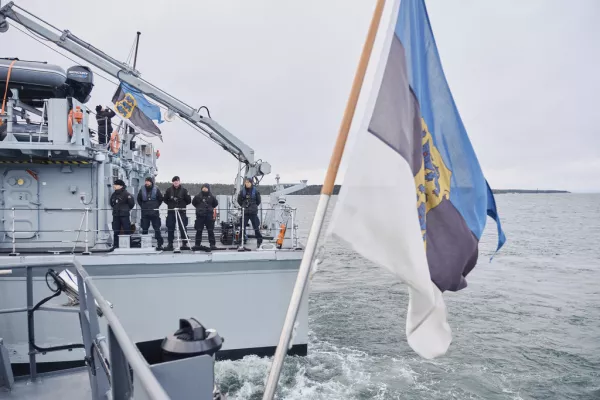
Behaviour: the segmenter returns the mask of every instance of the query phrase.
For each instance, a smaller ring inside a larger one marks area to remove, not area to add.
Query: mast
[[[138,31],[136,37],[135,51],[133,63],[133,69],[135,70],[136,68],[138,52],[140,35],[141,35],[141,32]],[[134,133],[134,128],[130,126],[129,129],[129,133],[132,134]]]
[[[137,33],[135,49],[135,52],[133,64],[133,69],[135,70],[136,68],[138,51],[139,45],[139,41],[141,33],[141,32],[138,31]]]

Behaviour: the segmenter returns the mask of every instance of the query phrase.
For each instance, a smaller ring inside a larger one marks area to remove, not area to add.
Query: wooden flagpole
[[[279,341],[274,357],[266,384],[263,400],[270,400],[274,397],[284,360],[289,347],[295,323],[314,259],[315,252],[330,198],[333,192],[335,182],[353,118],[376,37],[385,5],[385,0],[377,0],[375,8],[361,55],[335,145],[330,161],[314,219],[310,230],[305,251],[303,256]]]

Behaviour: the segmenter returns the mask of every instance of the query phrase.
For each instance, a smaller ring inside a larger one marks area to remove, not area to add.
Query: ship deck
[[[15,379],[15,383],[10,392],[4,388],[0,388],[0,400],[45,400],[68,399],[92,399],[89,377],[88,377],[87,367],[83,367],[64,371],[39,374],[35,382],[28,379]]]
[[[257,240],[254,238],[249,238],[245,242],[243,247],[245,251],[240,251],[240,244],[223,245],[217,241],[216,249],[210,251],[208,247],[208,241],[203,241],[202,245],[203,249],[193,250],[190,249],[186,250],[181,249],[179,253],[169,250],[155,250],[156,242],[154,239],[152,246],[143,248],[139,247],[107,249],[101,249],[97,250],[90,248],[91,254],[99,255],[124,254],[146,254],[151,253],[156,255],[161,254],[165,255],[170,254],[205,254],[230,253],[244,252],[249,253],[274,251],[281,252],[285,252],[303,250],[303,245],[298,242],[298,247],[291,247],[287,246],[280,249],[276,248],[275,242],[271,240],[265,240],[261,248],[257,248]],[[37,255],[73,255],[73,247],[62,247],[54,246],[50,247],[28,246],[17,246],[16,251],[20,256]],[[0,243],[0,257],[9,255],[12,251],[10,244]],[[75,249],[75,255],[83,253],[84,247],[77,246]],[[190,245],[193,246],[195,241],[193,235],[190,239]]]
[[[290,248],[276,249],[273,243],[265,243],[261,249],[257,249],[256,239],[250,239],[245,245],[242,251],[236,246],[217,246],[218,249],[211,251],[202,251],[182,250],[178,252],[161,250],[157,251],[153,248],[118,248],[110,251],[104,250],[91,250],[91,254],[83,256],[79,250],[72,254],[72,249],[17,249],[18,256],[12,256],[6,251],[0,253],[0,266],[16,262],[37,261],[47,261],[54,260],[58,257],[71,257],[75,255],[86,265],[108,266],[118,264],[155,264],[164,265],[201,264],[208,265],[216,263],[282,261],[301,260],[303,253],[303,248]],[[253,268],[257,265],[247,265],[248,268]]]

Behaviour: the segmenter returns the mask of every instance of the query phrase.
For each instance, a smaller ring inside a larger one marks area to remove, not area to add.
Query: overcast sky
[[[208,105],[213,118],[255,149],[256,157],[271,162],[274,173],[263,182],[272,182],[276,172],[288,183],[308,178],[310,184],[322,183],[374,5],[374,0],[306,0],[299,2],[275,0],[191,0],[187,1],[107,0],[92,3],[72,0],[21,0],[16,3],[62,29],[67,29],[116,58],[126,60],[137,30],[142,32],[137,66],[144,78],[192,106]],[[600,24],[600,1],[594,0],[426,0],[445,73],[487,180],[493,188],[564,189],[575,191],[600,191],[600,103],[597,99],[600,92]],[[160,144],[159,180],[168,180],[177,173],[184,181],[233,183],[237,164],[236,159],[180,121],[160,124],[165,143]],[[14,29],[0,36],[1,56],[46,61],[67,68],[74,64]],[[96,87],[89,105],[109,104],[116,87],[96,76]]]

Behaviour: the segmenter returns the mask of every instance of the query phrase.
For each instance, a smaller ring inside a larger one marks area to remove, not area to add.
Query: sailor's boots
[[[262,238],[257,238],[257,248],[260,248],[261,244],[262,244],[263,240]]]
[[[190,250],[190,248],[187,240],[185,240],[184,239],[183,244],[180,249],[181,250]]]
[[[216,250],[217,248],[215,244],[216,243],[210,243],[210,249],[212,250]]]
[[[196,240],[195,244],[192,248],[193,251],[197,251],[201,250],[201,242],[197,240]]]
[[[172,251],[174,250],[173,243],[174,242],[169,242],[167,246],[167,247],[164,248],[164,251]]]

